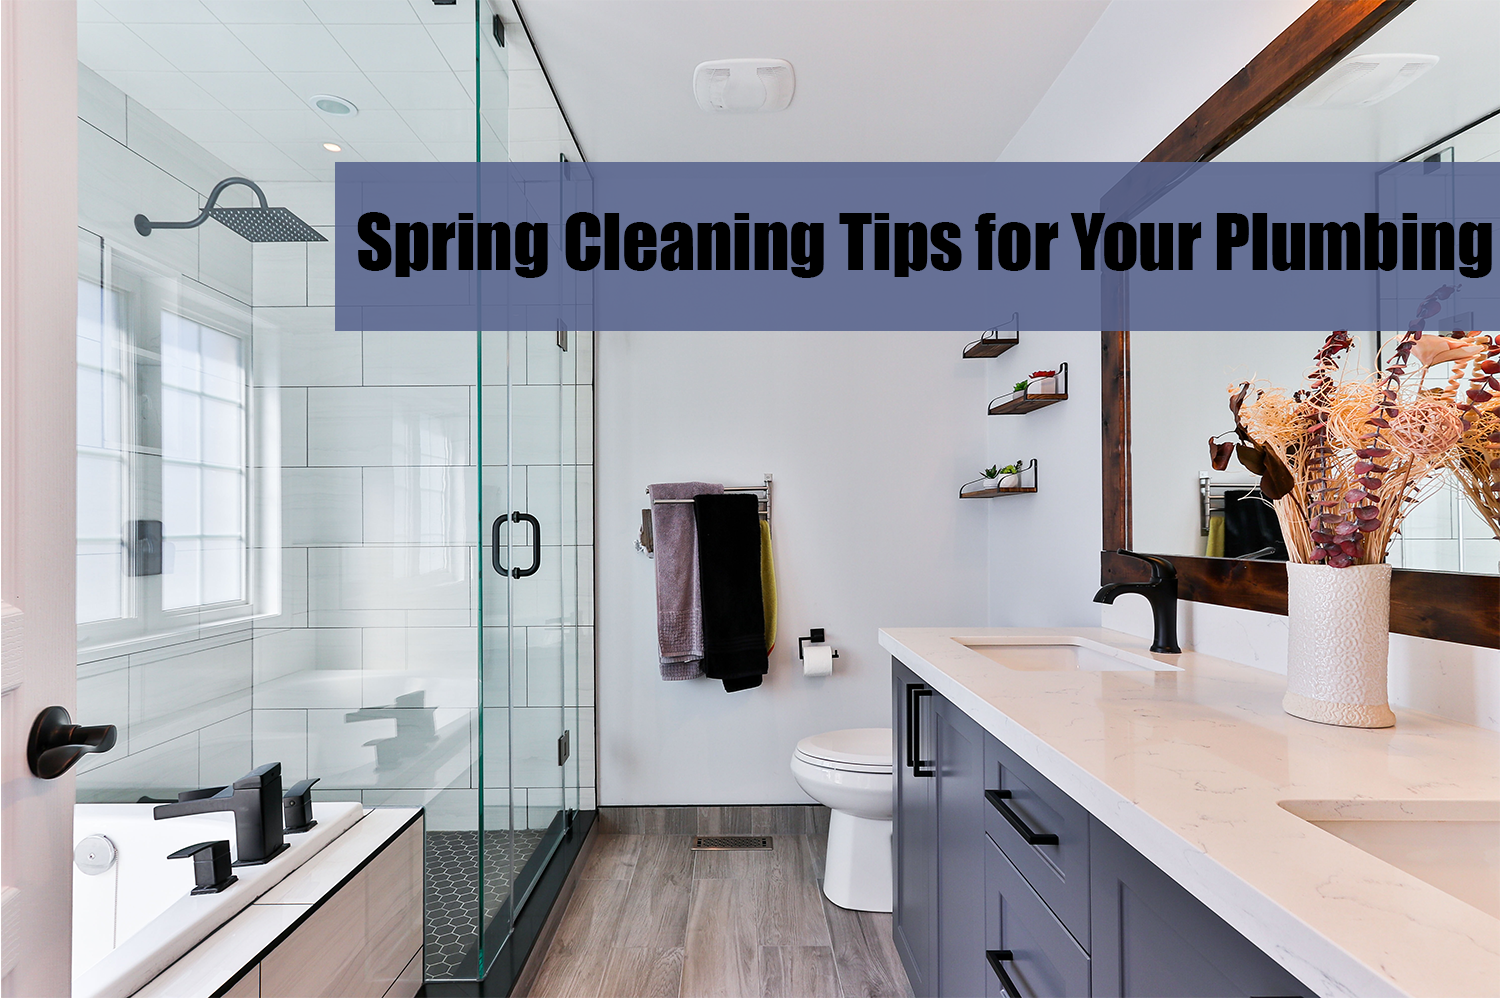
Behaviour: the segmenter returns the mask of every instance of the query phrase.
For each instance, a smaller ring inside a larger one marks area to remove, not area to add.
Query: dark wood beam
[[[1282,105],[1413,2],[1409,0],[1319,0],[1185,120],[1144,158],[1143,162],[1198,162],[1212,159]]]

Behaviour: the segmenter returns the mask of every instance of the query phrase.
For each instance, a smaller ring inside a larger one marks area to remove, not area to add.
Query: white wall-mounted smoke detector
[[[693,75],[693,92],[698,105],[703,111],[738,113],[778,111],[787,107],[793,96],[795,81],[792,66],[786,60],[772,59],[739,58],[707,61],[697,65]]]
[[[1382,54],[1361,54],[1347,58],[1328,71],[1299,95],[1297,102],[1303,106],[1333,108],[1371,106],[1390,97],[1430,70],[1440,59],[1435,55],[1411,53],[1386,53]]]

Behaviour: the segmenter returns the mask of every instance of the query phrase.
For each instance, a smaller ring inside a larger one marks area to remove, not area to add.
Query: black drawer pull
[[[923,698],[931,697],[934,690],[917,684],[907,684],[907,764],[915,777],[936,777],[936,762],[921,759],[921,740],[920,703]]]
[[[1015,960],[1012,951],[1006,950],[986,951],[986,957],[993,971],[998,979],[1007,998],[1024,998],[1024,997],[1006,971],[1002,962]]]
[[[1006,820],[1028,845],[1059,845],[1059,837],[1054,833],[1037,832],[1031,829],[1004,801],[1013,797],[1010,790],[987,790],[985,794],[987,800]]]

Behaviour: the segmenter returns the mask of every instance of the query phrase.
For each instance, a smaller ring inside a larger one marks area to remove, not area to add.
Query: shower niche
[[[593,815],[593,333],[480,328],[423,333],[333,328],[334,174],[340,160],[581,160],[511,5],[294,0],[264,11],[178,0],[152,6],[100,0],[79,11],[78,585],[79,715],[119,726],[119,747],[78,766],[80,802],[130,802],[225,784],[268,762],[281,762],[286,783],[316,778],[315,799],[425,808],[425,975],[431,995],[481,979],[504,992],[519,970]]]

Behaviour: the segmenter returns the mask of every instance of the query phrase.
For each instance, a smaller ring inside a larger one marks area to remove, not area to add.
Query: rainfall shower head
[[[211,217],[251,242],[310,242],[327,241],[324,237],[287,208],[269,206],[265,194],[257,184],[245,178],[232,177],[219,182],[213,189],[197,219],[185,222],[153,222],[142,214],[135,215],[135,229],[143,236],[149,236],[154,229],[188,229],[198,227]],[[216,208],[217,200],[224,189],[236,183],[253,189],[261,205],[254,208]]]

